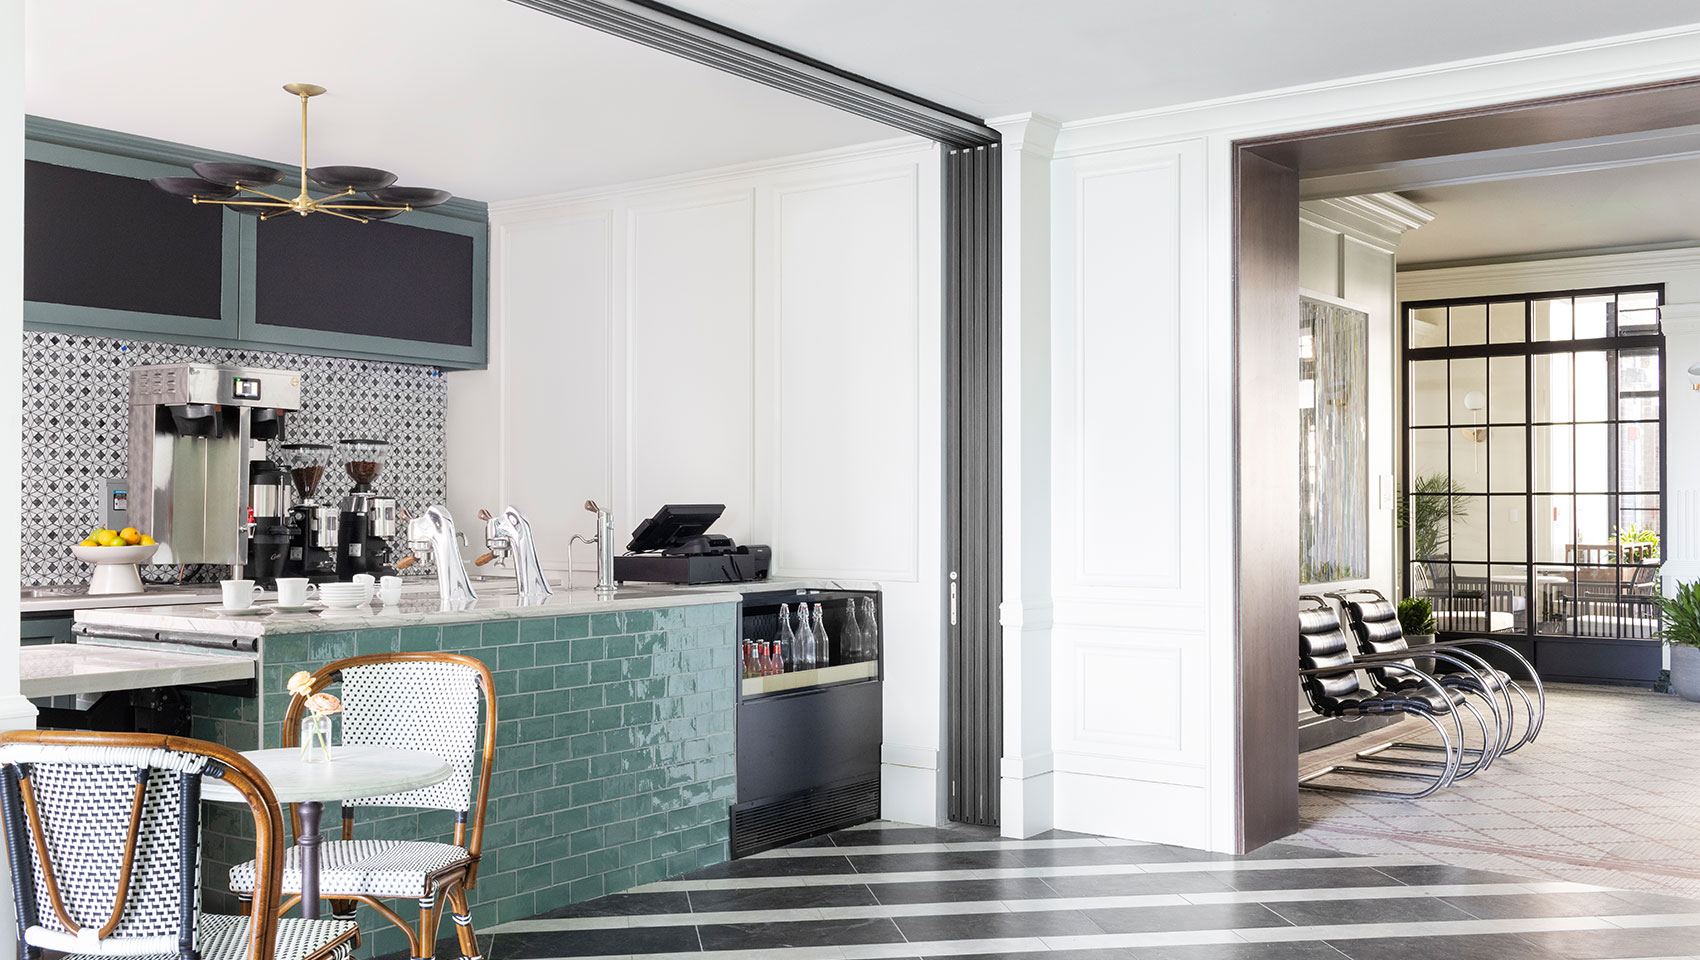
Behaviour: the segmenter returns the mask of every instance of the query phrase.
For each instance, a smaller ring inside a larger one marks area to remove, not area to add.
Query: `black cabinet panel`
[[[25,166],[25,257],[24,300],[29,301],[213,320],[221,319],[223,272],[223,217],[220,211],[160,192],[145,180],[31,160]]]
[[[285,215],[255,225],[255,321],[262,325],[461,346],[474,344],[474,301],[475,246],[473,236],[380,221],[363,224],[323,214],[305,217]]]

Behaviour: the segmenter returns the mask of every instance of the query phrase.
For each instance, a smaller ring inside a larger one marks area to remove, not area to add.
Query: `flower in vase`
[[[308,696],[312,690],[312,677],[310,673],[304,670],[295,672],[286,682],[286,688],[288,692],[297,696]]]
[[[317,715],[324,716],[337,713],[341,711],[340,701],[336,696],[322,692],[313,695],[307,699],[306,704],[308,709]]]

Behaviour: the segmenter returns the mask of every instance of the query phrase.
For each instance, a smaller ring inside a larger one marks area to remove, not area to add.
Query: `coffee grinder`
[[[389,447],[388,441],[367,439],[345,439],[340,442],[348,455],[346,469],[355,486],[342,501],[337,530],[336,573],[339,579],[346,580],[357,574],[390,575],[396,572],[391,563],[391,539],[397,534],[397,503],[394,498],[373,493],[371,486],[381,472],[382,460]]]
[[[304,577],[314,582],[336,581],[337,577],[336,538],[339,512],[335,506],[321,503],[316,499],[316,493],[334,449],[331,444],[309,443],[291,443],[280,446],[298,500],[290,513],[288,558],[285,566],[289,576]]]

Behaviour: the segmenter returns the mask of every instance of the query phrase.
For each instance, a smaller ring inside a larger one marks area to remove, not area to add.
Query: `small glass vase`
[[[333,759],[331,749],[337,740],[337,715],[310,713],[301,720],[300,733],[301,761],[310,763],[329,762]]]

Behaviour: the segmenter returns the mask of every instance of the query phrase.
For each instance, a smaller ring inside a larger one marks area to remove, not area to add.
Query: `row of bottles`
[[[779,606],[777,638],[772,641],[744,640],[742,652],[742,675],[746,678],[772,675],[800,670],[816,669],[832,665],[832,641],[827,632],[822,604],[816,602],[811,611],[808,603],[797,604],[797,626],[793,628],[789,604]],[[862,599],[861,625],[858,621],[855,598],[845,600],[843,624],[837,641],[842,662],[852,663],[875,659],[878,652],[878,632],[876,608],[872,597],[866,597]]]

